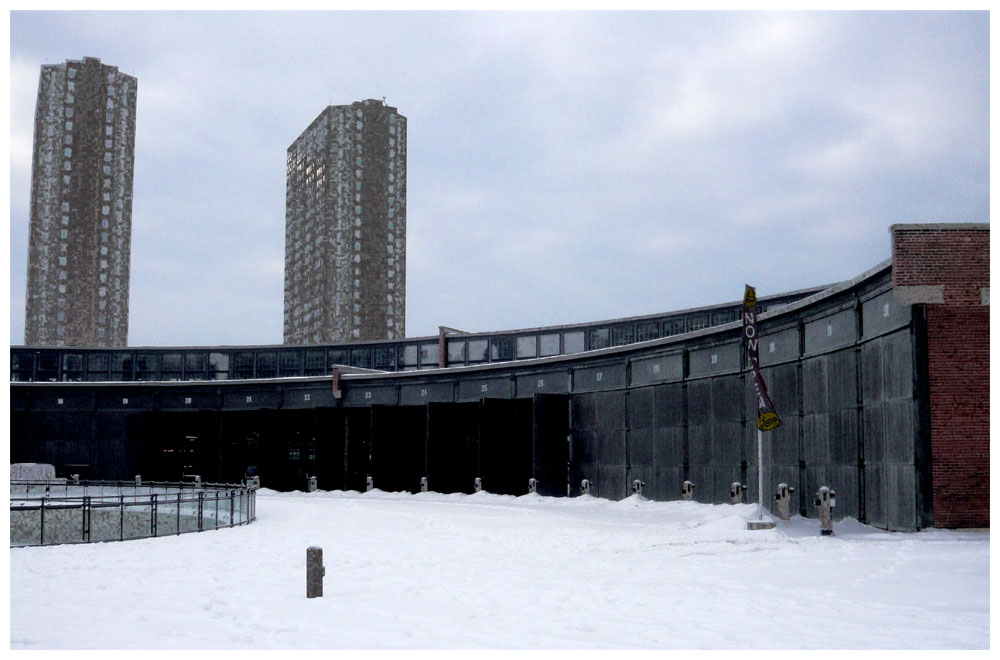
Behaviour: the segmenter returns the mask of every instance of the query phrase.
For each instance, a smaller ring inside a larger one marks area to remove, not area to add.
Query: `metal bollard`
[[[481,492],[482,490],[482,480],[480,477],[476,477],[474,483],[474,492]]]
[[[732,482],[730,492],[731,504],[741,504],[743,501],[743,495],[746,489],[745,485],[739,482]]]
[[[591,483],[589,479],[582,479],[580,489],[581,491],[581,495],[589,495],[591,488]]]
[[[425,476],[420,478],[420,492],[428,492],[429,484],[429,478]]]
[[[826,486],[822,486],[817,494],[816,505],[818,508],[818,515],[821,525],[821,535],[833,535],[832,520],[832,511],[835,506],[835,492]]]
[[[139,488],[142,484],[142,482],[141,475],[135,475],[135,486]]]
[[[632,493],[637,495],[641,495],[644,484],[641,480],[635,479],[632,484]]]
[[[308,476],[307,479],[307,492],[313,492],[317,490],[318,486],[318,481],[316,476]]]
[[[325,575],[325,568],[323,565],[323,551],[321,547],[313,546],[307,547],[306,562],[306,592],[307,598],[323,597],[323,579]]]
[[[695,484],[689,480],[685,480],[682,485],[682,499],[689,501],[693,500],[693,491]]]
[[[374,489],[374,481],[372,476],[367,476],[366,479],[366,491],[370,491]]]
[[[528,487],[529,489],[529,493],[536,493],[537,489],[538,481],[534,478],[529,478]]]
[[[784,521],[788,521],[790,517],[789,507],[790,503],[790,494],[796,490],[783,482],[778,484],[775,496],[777,512],[779,518]]]

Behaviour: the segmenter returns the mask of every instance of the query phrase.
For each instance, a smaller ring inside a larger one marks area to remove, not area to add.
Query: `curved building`
[[[594,495],[615,499],[626,497],[637,479],[650,499],[680,499],[682,482],[694,482],[694,500],[727,503],[732,482],[747,484],[749,501],[756,500],[756,406],[743,349],[737,302],[669,314],[506,332],[464,334],[443,329],[438,337],[335,345],[100,349],[12,347],[11,461],[53,463],[59,471],[97,478],[173,479],[194,472],[211,481],[233,481],[257,474],[265,487],[304,490],[308,474],[324,489],[364,489],[370,478],[379,489],[418,491],[424,476],[434,492],[472,492],[477,477],[489,492],[525,494],[534,478],[539,494],[575,496],[586,478]],[[796,488],[792,509],[814,517],[813,495],[824,484],[837,491],[837,514],[890,530],[988,526],[989,224],[893,225],[893,257],[848,282],[760,299],[767,309],[759,318],[761,369],[783,424],[765,435],[765,503],[782,481]]]

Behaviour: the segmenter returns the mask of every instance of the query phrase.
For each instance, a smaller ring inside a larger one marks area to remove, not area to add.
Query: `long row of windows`
[[[269,347],[217,350],[173,350],[169,349],[89,351],[30,349],[11,349],[11,381],[151,381],[218,380],[330,375],[336,364],[387,371],[400,371],[439,367],[439,343],[425,339],[389,343],[344,345],[329,347]],[[650,340],[735,321],[738,310],[730,308],[672,318],[571,329],[496,335],[453,335],[446,337],[446,363],[449,367],[570,354]]]

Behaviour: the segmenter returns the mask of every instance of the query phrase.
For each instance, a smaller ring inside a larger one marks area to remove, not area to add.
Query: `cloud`
[[[439,323],[477,331],[636,315],[734,300],[747,279],[770,293],[853,277],[888,256],[888,224],[909,221],[989,221],[989,32],[986,12],[489,12],[14,12],[11,19],[11,341],[23,336],[23,312],[14,307],[24,288],[31,133],[38,69],[43,62],[94,55],[139,77],[132,267],[132,342],[146,344],[271,343],[281,342],[284,241],[284,151],[326,105],[384,96],[408,118],[408,334],[434,334]],[[767,242],[767,257],[746,263],[747,246]]]

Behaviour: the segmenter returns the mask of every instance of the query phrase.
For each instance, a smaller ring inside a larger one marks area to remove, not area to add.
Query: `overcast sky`
[[[282,342],[286,149],[326,106],[382,97],[408,119],[407,336],[436,334],[438,324],[479,332],[655,313],[740,299],[745,281],[766,295],[852,278],[890,256],[889,226],[897,222],[989,222],[989,21],[987,13],[279,13],[13,12],[11,16],[10,343],[23,343],[33,119],[41,64],[93,56],[138,78],[129,337],[131,345],[265,344]]]

